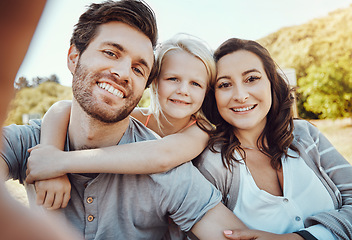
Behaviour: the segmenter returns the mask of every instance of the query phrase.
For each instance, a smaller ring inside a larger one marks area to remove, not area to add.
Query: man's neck
[[[129,124],[129,117],[125,118],[125,119],[115,123],[105,123],[91,117],[83,111],[80,107],[72,105],[71,114],[69,126],[68,132],[69,130],[70,150],[88,149],[97,148],[111,146],[118,144],[125,132]]]

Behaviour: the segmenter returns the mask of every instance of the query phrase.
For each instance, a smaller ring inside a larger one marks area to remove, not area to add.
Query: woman
[[[226,41],[215,51],[215,60],[217,64],[217,79],[211,83],[212,88],[207,97],[204,111],[209,120],[216,125],[216,130],[212,132],[209,148],[197,159],[196,164],[205,177],[223,192],[223,201],[249,228],[258,230],[227,231],[223,232],[229,239],[300,239],[352,239],[352,167],[315,127],[303,120],[293,120],[291,108],[293,101],[288,84],[278,72],[275,63],[266,49],[256,42],[232,38]]]

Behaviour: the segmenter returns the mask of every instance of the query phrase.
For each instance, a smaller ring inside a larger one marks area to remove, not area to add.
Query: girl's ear
[[[71,48],[70,46],[67,58],[67,63],[68,67],[72,74],[72,76],[75,72],[76,67],[79,59],[79,53],[75,45],[71,45]]]

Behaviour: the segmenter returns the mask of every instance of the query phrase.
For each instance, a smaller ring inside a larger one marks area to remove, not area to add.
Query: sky
[[[212,49],[216,49],[220,44],[229,38],[234,37],[256,40],[275,32],[282,28],[302,24],[316,18],[324,17],[334,10],[347,7],[352,4],[352,0],[225,0],[145,0],[155,12],[159,31],[159,42],[166,40],[179,32],[191,34],[200,38],[207,42]],[[35,77],[48,77],[53,74],[57,75],[61,84],[71,87],[72,76],[67,67],[66,62],[67,53],[69,48],[69,42],[73,29],[74,24],[78,21],[79,16],[85,11],[87,5],[93,2],[97,3],[103,1],[99,0],[48,0],[25,58],[20,68],[16,78],[23,76],[30,80]]]

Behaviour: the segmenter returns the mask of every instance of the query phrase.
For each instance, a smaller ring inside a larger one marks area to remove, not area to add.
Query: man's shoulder
[[[141,122],[136,119],[132,117],[130,117],[130,121],[129,128],[128,130],[135,140],[136,141],[141,141],[159,139],[160,137],[160,136],[150,129],[145,126]]]
[[[22,125],[12,124],[3,128],[4,135],[27,135],[40,136],[41,122],[41,120],[37,119],[33,120],[30,120],[29,124],[27,125]]]

